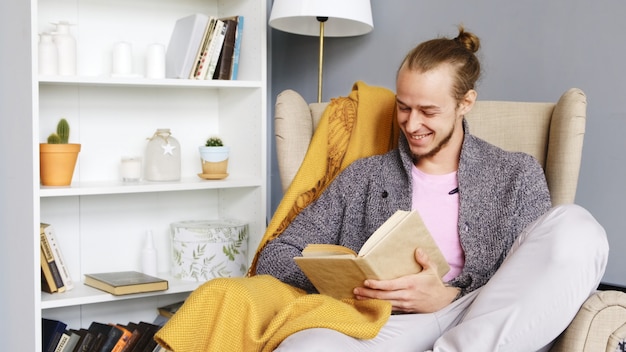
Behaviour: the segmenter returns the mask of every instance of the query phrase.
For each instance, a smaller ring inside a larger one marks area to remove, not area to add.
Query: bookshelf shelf
[[[2,237],[2,246],[12,249],[0,259],[5,267],[11,267],[2,284],[19,289],[4,290],[4,300],[11,303],[7,314],[12,323],[3,336],[3,350],[42,351],[42,318],[63,320],[72,329],[86,328],[94,321],[113,323],[155,319],[158,305],[183,298],[197,287],[200,283],[175,280],[166,273],[170,266],[170,224],[185,220],[235,219],[247,223],[249,231],[248,249],[256,248],[266,227],[267,187],[267,0],[164,0],[156,2],[77,0],[10,1],[0,14],[7,26],[18,23],[20,29],[3,35],[13,54],[2,59],[7,73],[0,82],[0,88],[11,95],[1,98],[6,134],[0,144],[6,152],[2,160],[13,171],[4,174],[0,187],[8,214],[3,216],[3,224],[13,235]],[[144,78],[147,48],[155,43],[167,46],[177,20],[195,13],[223,17],[239,15],[245,17],[237,81]],[[181,180],[176,182],[152,182],[122,183],[120,175],[120,159],[125,156],[143,156],[147,139],[159,128],[170,128],[181,147]],[[147,230],[152,232],[158,256],[157,267],[169,281],[170,290],[124,296],[116,296],[82,285],[84,273],[141,270],[141,251]],[[61,117],[66,118],[71,126],[70,143],[81,143],[72,185],[67,187],[42,187],[39,178],[39,146],[53,130]],[[77,75],[72,76],[40,76],[38,70],[39,33],[55,30],[52,24],[61,21],[71,22],[70,32],[76,40]],[[41,291],[40,223],[52,224],[75,287],[68,292],[48,294]],[[201,170],[198,146],[212,135],[219,135],[231,149],[227,178],[220,180],[202,180],[197,175]],[[112,48],[121,41],[132,43],[134,76],[129,77],[111,76]],[[249,262],[255,252],[249,250]]]
[[[169,289],[165,291],[150,292],[116,296],[85,285],[81,282],[76,282],[74,289],[65,292],[52,294],[41,292],[41,303],[42,309],[48,309],[68,307],[109,302],[117,302],[126,300],[137,299],[190,292],[202,284],[202,282],[189,281],[179,280],[166,273],[161,273],[157,276],[168,280]]]
[[[264,82],[255,80],[249,81],[235,80],[237,81],[213,80],[170,79],[151,79],[139,77],[135,78],[90,77],[60,76],[39,76],[39,85],[72,85],[113,87],[117,86],[128,87],[159,87],[174,88],[178,87],[183,88],[231,89],[252,88],[260,88],[266,84]]]
[[[151,182],[145,181],[126,183],[119,181],[104,181],[82,182],[74,183],[70,186],[51,187],[47,186],[41,186],[40,193],[40,197],[55,197],[74,196],[97,195],[124,194],[159,192],[170,192],[215,189],[243,188],[262,187],[259,178],[249,177],[236,177],[230,176],[226,179],[222,180],[203,180],[199,178],[184,178],[180,181],[164,182]]]

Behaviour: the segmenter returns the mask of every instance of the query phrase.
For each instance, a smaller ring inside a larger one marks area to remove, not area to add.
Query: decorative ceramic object
[[[56,29],[53,33],[53,39],[56,45],[58,54],[58,74],[68,76],[76,75],[76,40],[70,33],[70,28],[71,24],[67,21],[59,21],[56,25]]]
[[[201,159],[202,173],[198,175],[200,177],[204,179],[222,179],[228,176],[227,169],[228,171],[228,162],[230,147],[226,146],[223,146],[222,140],[216,137],[211,137],[206,141],[205,146],[198,147]]]
[[[58,75],[58,53],[56,45],[53,40],[53,36],[49,33],[40,33],[40,39],[38,45],[38,67],[40,75]]]
[[[80,144],[69,143],[70,126],[66,119],[61,119],[57,126],[57,132],[51,134],[48,138],[47,143],[40,143],[40,181],[43,186],[66,186],[70,185],[72,180],[75,166],[81,148]]]
[[[197,281],[204,281],[219,277],[233,277],[246,275],[247,269],[248,240],[249,234],[248,225],[239,220],[227,220],[203,221],[183,221],[171,224],[171,243],[172,251],[171,274],[178,279]]]
[[[153,136],[149,140],[145,153],[144,162],[144,179],[148,181],[176,181],[181,179],[181,150],[179,142],[171,135],[170,129],[165,128],[163,129],[157,129]]]

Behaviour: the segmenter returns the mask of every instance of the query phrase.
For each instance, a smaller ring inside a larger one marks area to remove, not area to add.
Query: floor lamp
[[[314,36],[319,36],[318,99],[319,103],[322,99],[323,59],[324,37],[343,37],[363,35],[373,30],[373,24],[370,0],[274,0],[269,21],[269,25],[274,28],[283,31],[296,34]]]

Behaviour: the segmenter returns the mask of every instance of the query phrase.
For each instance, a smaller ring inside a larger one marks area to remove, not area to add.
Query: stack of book
[[[226,80],[237,80],[243,25],[243,16],[235,16],[220,18],[199,14],[195,14],[179,19],[176,23],[170,39],[166,54],[166,78],[209,80],[213,79]]]
[[[87,329],[68,329],[67,324],[59,320],[42,318],[42,340],[44,352],[104,351],[127,352],[167,352],[168,350],[158,344],[154,339],[154,335],[162,326],[146,322],[122,324],[106,324],[93,321]]]
[[[69,270],[65,263],[61,249],[54,230],[53,226],[49,224],[41,223],[40,228],[41,265],[41,284],[42,290],[49,293],[64,292],[72,289],[74,286]]]

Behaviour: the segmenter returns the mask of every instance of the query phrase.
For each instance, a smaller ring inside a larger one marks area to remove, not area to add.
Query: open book
[[[352,292],[355,287],[362,287],[365,279],[373,279],[386,280],[420,272],[423,268],[415,261],[415,251],[418,247],[425,251],[432,262],[436,263],[439,276],[443,277],[450,269],[448,264],[417,212],[398,210],[374,232],[362,247],[358,253],[340,245],[326,244],[308,244],[302,252],[302,257],[294,257],[295,261],[319,292],[339,299],[355,297]]]

